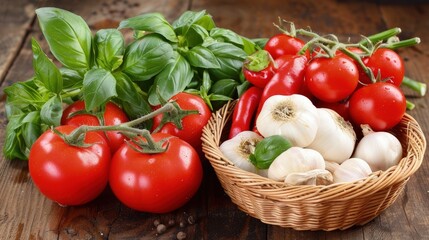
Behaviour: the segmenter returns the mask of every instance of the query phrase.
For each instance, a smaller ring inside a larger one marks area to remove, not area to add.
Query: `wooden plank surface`
[[[186,232],[188,239],[429,239],[429,163],[425,161],[419,170],[410,179],[404,191],[395,203],[374,220],[363,226],[357,226],[344,231],[299,231],[264,224],[239,210],[223,191],[211,167],[205,161],[205,178],[197,195],[186,205],[173,213],[160,215],[135,212],[120,204],[108,189],[94,201],[84,206],[63,208],[43,197],[34,186],[28,173],[27,162],[6,160],[3,156],[0,163],[0,239],[174,239],[178,231]],[[367,35],[393,27],[402,27],[404,38],[419,36],[423,42],[416,47],[401,50],[400,54],[405,58],[407,76],[429,83],[429,30],[429,5],[424,3],[413,4],[363,1],[353,1],[267,0],[263,1],[249,0],[234,1],[222,0],[165,1],[157,0],[132,0],[42,1],[20,0],[16,1],[1,1],[0,6],[0,54],[0,71],[1,89],[14,82],[24,80],[32,76],[32,54],[29,42],[33,36],[47,48],[34,17],[34,9],[41,6],[56,6],[72,11],[83,17],[94,31],[101,28],[116,27],[120,20],[145,12],[161,12],[170,21],[174,20],[184,11],[189,9],[196,10],[206,9],[213,17],[218,26],[229,28],[246,37],[267,37],[278,32],[272,24],[279,17],[295,22],[296,26],[302,28],[309,27],[319,33],[334,33],[341,38],[359,39],[361,34]],[[410,97],[417,107],[411,113],[419,122],[427,138],[429,126],[428,98],[418,98],[409,93]],[[4,142],[6,119],[4,115],[4,102],[0,102],[0,147]],[[153,224],[156,219],[170,225],[166,233],[158,236]],[[426,152],[425,160],[429,159]]]

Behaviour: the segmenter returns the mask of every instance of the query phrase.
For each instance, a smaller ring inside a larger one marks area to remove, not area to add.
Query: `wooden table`
[[[34,185],[29,175],[27,162],[1,158],[0,165],[0,239],[175,239],[178,232],[186,233],[188,239],[429,239],[429,163],[425,160],[420,169],[412,176],[403,192],[394,204],[369,223],[342,231],[298,231],[264,224],[239,210],[223,191],[210,165],[206,161],[204,181],[198,193],[188,204],[174,212],[160,215],[136,212],[120,204],[108,189],[95,201],[80,207],[61,207],[41,195]],[[213,17],[218,26],[231,29],[242,35],[252,38],[270,36],[278,32],[273,23],[280,17],[293,22],[300,28],[310,27],[318,33],[333,33],[344,39],[359,39],[360,35],[369,35],[393,27],[402,27],[401,38],[421,37],[422,43],[416,47],[400,50],[400,55],[405,58],[406,76],[429,83],[429,4],[414,1],[353,1],[267,0],[263,1],[249,0],[233,1],[211,0],[104,0],[68,1],[1,0],[0,7],[0,76],[2,89],[14,82],[24,80],[33,75],[30,38],[35,37],[46,47],[35,17],[35,9],[42,6],[54,6],[70,10],[83,17],[92,30],[118,26],[119,21],[143,12],[161,12],[171,22],[186,10],[207,10]],[[411,93],[407,93],[417,107],[409,113],[418,120],[427,138],[429,126],[428,97],[420,98]],[[0,122],[3,126],[0,130],[0,145],[3,146],[7,121],[4,115],[4,101],[1,101]],[[158,235],[154,226],[155,219],[169,226],[164,234]]]

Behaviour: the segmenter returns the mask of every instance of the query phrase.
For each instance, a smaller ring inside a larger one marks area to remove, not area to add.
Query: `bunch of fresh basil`
[[[6,111],[8,122],[3,152],[5,157],[11,159],[27,159],[31,146],[41,133],[50,127],[60,125],[63,103],[69,103],[77,99],[83,99],[86,103],[86,110],[90,112],[95,109],[100,109],[108,100],[120,104],[131,119],[151,112],[151,105],[158,105],[161,99],[168,99],[178,92],[186,91],[200,95],[213,108],[212,101],[219,103],[236,97],[247,88],[249,84],[240,76],[242,64],[246,56],[254,52],[257,46],[254,42],[239,35],[230,30],[216,27],[212,17],[204,11],[197,12],[187,11],[171,24],[160,13],[149,13],[123,20],[117,29],[101,29],[93,35],[85,21],[81,17],[62,9],[47,7],[36,10],[40,27],[52,54],[62,67],[57,67],[42,50],[36,40],[32,39],[34,77],[26,81],[13,84],[4,90],[7,96]],[[120,29],[129,28],[135,30],[134,38],[128,45]],[[151,123],[147,123],[144,127],[150,127]]]

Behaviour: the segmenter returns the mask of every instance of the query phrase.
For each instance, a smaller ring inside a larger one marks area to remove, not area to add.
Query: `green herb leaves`
[[[119,28],[130,28],[134,30],[136,38],[128,47],[124,58],[123,72],[135,81],[149,81],[148,84],[153,84],[148,89],[148,100],[150,104],[157,106],[160,102],[158,98],[159,93],[163,99],[168,99],[179,92],[186,91],[201,95],[211,107],[211,101],[224,101],[238,96],[238,88],[242,83],[240,76],[242,64],[246,56],[256,50],[256,45],[248,39],[242,37],[230,30],[216,27],[212,17],[203,10],[198,12],[188,11],[184,13],[170,25],[159,13],[149,13],[127,19],[121,22]],[[215,93],[209,88],[203,86],[203,74],[207,69],[214,86],[219,82],[232,81],[236,83],[229,84],[229,91],[219,91]],[[221,95],[225,93],[229,95]]]
[[[92,38],[90,29],[84,20],[79,16],[67,11],[56,8],[47,7],[37,9],[36,12],[41,29],[50,47],[50,50],[57,60],[67,67],[73,69],[84,71],[90,69],[91,47]]]
[[[51,52],[55,59],[51,60],[36,40],[32,39],[34,77],[25,82],[18,82],[4,89],[7,95],[6,112],[9,121],[6,131],[6,140],[3,152],[7,158],[26,159],[29,150],[37,137],[48,128],[60,124],[63,104],[80,99],[85,101],[86,111],[90,112],[103,107],[108,101],[113,101],[121,106],[131,120],[152,111],[150,107],[160,104],[160,99],[169,99],[177,93],[185,91],[200,95],[212,108],[220,106],[223,102],[236,97],[247,86],[240,76],[242,64],[246,56],[256,50],[256,44],[230,30],[216,27],[213,18],[203,10],[198,12],[187,11],[171,24],[161,13],[147,13],[123,20],[116,29],[101,29],[93,34],[87,24],[80,16],[62,9],[50,7],[44,7],[36,10],[39,25]],[[128,29],[134,30],[134,38],[127,43],[122,32]],[[147,121],[142,127],[150,128],[152,123]]]

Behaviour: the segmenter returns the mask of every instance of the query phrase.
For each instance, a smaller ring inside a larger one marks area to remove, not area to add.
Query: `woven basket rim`
[[[365,179],[351,183],[337,183],[329,185],[309,186],[287,186],[282,182],[280,182],[248,172],[237,167],[223,155],[219,148],[221,142],[220,135],[223,131],[232,114],[233,108],[237,100],[226,103],[221,109],[212,114],[211,118],[203,130],[203,150],[211,165],[214,167],[217,174],[222,174],[227,171],[235,174],[241,178],[249,180],[249,182],[241,182],[239,183],[250,187],[247,189],[257,196],[286,203],[289,201],[298,201],[303,200],[317,202],[339,199],[346,201],[367,194],[371,194],[383,188],[405,181],[418,170],[422,163],[425,150],[426,150],[426,140],[418,122],[406,112],[400,124],[393,129],[392,134],[396,131],[406,131],[408,140],[413,139],[418,144],[403,143],[407,148],[403,151],[407,153],[401,160],[398,165],[393,166],[385,171],[381,171],[375,172]],[[217,126],[222,128],[220,133],[215,133]]]

